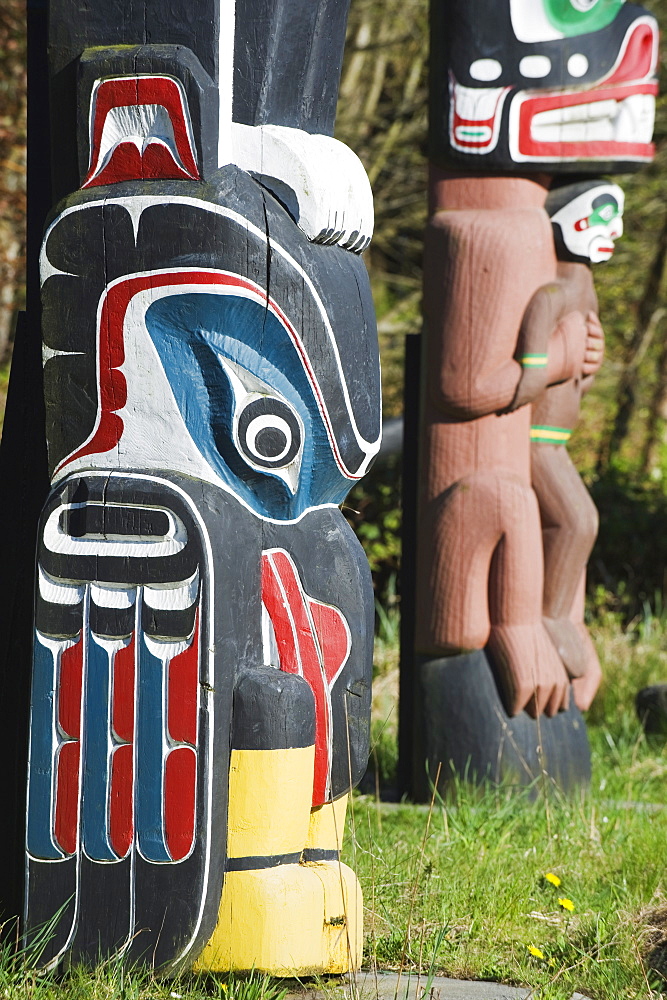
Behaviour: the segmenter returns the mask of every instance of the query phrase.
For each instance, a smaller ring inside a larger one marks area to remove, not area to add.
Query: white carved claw
[[[310,241],[326,244],[337,244],[358,254],[368,246],[373,232],[374,218],[372,194],[369,181],[362,163],[354,152],[341,142],[326,135],[310,134],[298,129],[275,125],[249,126],[232,123],[233,160],[238,166],[252,174],[282,202]]]

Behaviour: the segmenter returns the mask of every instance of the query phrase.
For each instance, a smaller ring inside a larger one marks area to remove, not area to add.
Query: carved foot
[[[576,624],[568,618],[552,618],[545,616],[543,620],[543,624],[553,643],[571,679],[580,677],[586,672],[588,660],[588,648],[582,643],[582,636]]]
[[[569,701],[569,679],[561,661],[541,621],[539,624],[515,625],[492,625],[488,647],[498,674],[509,714],[513,716],[525,709],[533,718],[545,712],[550,717],[561,709],[567,709]]]
[[[355,873],[339,861],[347,797],[312,810],[310,804],[313,781],[314,745],[300,748],[232,750],[229,797],[228,854],[217,927],[195,966],[195,971],[260,971],[276,976],[341,974],[360,965],[362,948],[362,895]],[[296,685],[301,679],[273,671],[273,677]]]

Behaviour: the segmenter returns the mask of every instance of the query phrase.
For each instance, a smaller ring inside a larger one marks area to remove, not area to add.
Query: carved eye
[[[275,397],[267,396],[257,396],[245,405],[238,417],[237,431],[239,448],[250,464],[271,470],[284,468],[294,461],[300,452],[302,441],[300,422],[294,410],[285,402]]]
[[[598,31],[605,27],[615,19],[625,0],[509,0],[512,25],[518,41],[531,43],[561,39],[565,37],[574,37]]]

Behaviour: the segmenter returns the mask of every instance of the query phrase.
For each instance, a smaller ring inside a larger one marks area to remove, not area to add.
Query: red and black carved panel
[[[102,473],[71,477],[55,490],[43,514],[38,558],[28,799],[29,924],[50,919],[60,906],[66,907],[48,947],[52,959],[68,948],[74,956],[89,957],[96,946],[103,954],[125,948],[132,954],[177,960],[203,943],[208,929],[205,912],[217,904],[223,859],[213,847],[212,782],[224,796],[233,663],[220,670],[211,651],[215,575],[208,530],[184,484],[151,476],[134,477]]]

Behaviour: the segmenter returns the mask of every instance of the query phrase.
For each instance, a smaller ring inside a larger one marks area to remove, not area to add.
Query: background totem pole
[[[588,779],[590,764],[585,728],[579,710],[588,707],[599,684],[600,666],[583,623],[584,568],[596,533],[596,512],[563,447],[576,420],[581,396],[602,360],[603,338],[589,266],[612,255],[623,207],[621,189],[596,177],[600,172],[633,170],[651,158],[658,25],[642,8],[617,0],[431,0],[430,210],[425,257],[421,464],[417,519],[415,632],[403,665],[402,694],[413,688],[413,704],[402,711],[403,780],[416,796],[428,794],[424,760],[443,772],[531,781],[545,770],[565,789]]]
[[[369,567],[338,506],[380,447],[380,398],[377,341],[367,274],[360,256],[372,233],[372,201],[365,173],[356,155],[332,137],[348,0],[147,0],[81,5],[73,0],[52,0],[48,11],[53,203],[40,254],[46,438],[50,487],[37,528],[37,544],[27,818],[27,931],[59,914],[45,959],[96,959],[119,951],[162,968],[255,969],[281,974],[343,971],[361,961],[361,898],[356,876],[339,861],[347,794],[366,768],[374,619]],[[13,671],[29,672],[30,652],[14,640]],[[25,429],[9,424],[7,456]]]

